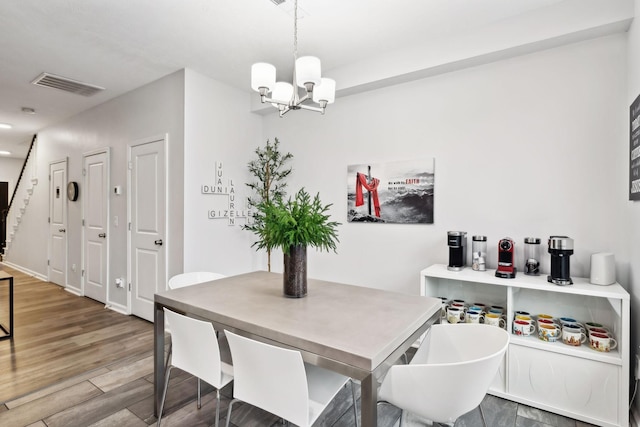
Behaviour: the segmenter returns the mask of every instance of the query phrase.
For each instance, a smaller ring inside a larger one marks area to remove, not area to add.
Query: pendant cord
[[[297,33],[298,13],[298,0],[295,0],[294,5],[294,64],[297,59],[297,48],[298,42]]]

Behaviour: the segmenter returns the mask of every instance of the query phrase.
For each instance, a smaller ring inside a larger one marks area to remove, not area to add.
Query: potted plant
[[[260,203],[256,207],[263,217],[262,229],[256,231],[259,240],[254,243],[257,248],[270,250],[274,248],[281,248],[284,254],[284,272],[283,277],[284,295],[291,297],[304,297],[307,292],[307,264],[306,250],[309,245],[321,251],[336,251],[338,221],[331,221],[327,212],[332,204],[323,205],[317,193],[313,199],[303,187],[293,197],[289,197],[286,201],[281,198],[267,202]]]

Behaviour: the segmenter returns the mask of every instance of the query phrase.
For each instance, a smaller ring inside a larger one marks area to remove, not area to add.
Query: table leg
[[[361,381],[361,427],[377,427],[377,382],[374,375],[371,374]]]
[[[164,376],[165,372],[164,361],[164,348],[165,344],[164,335],[164,313],[162,304],[155,303],[154,318],[154,413],[156,417],[158,417],[160,408],[164,384]]]

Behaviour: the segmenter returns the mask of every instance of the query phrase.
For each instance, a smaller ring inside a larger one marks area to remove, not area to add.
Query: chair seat
[[[233,366],[225,362],[221,362],[221,377],[220,388],[224,387],[232,381],[233,381]]]
[[[313,365],[304,363],[307,378],[309,394],[309,425],[313,424],[332,400],[333,400],[340,390],[350,379],[350,378],[326,369]]]

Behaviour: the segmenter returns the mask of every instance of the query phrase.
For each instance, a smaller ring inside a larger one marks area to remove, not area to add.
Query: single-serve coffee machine
[[[571,285],[573,282],[570,276],[570,255],[572,255],[574,251],[574,240],[566,236],[550,236],[548,243],[548,251],[551,256],[551,274],[547,276],[548,282],[558,285]]]
[[[498,244],[498,266],[494,276],[504,278],[516,278],[516,268],[514,263],[515,255],[515,242],[511,238],[507,237],[500,240]]]
[[[448,233],[449,259],[448,270],[459,271],[463,269],[466,263],[467,233],[462,231],[449,231]]]

